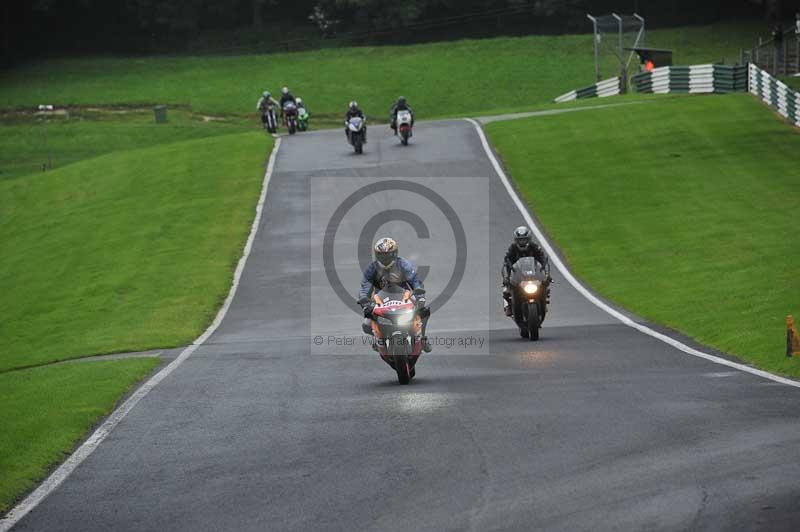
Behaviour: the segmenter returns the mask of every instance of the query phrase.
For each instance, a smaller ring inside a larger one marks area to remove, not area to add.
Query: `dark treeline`
[[[87,53],[162,53],[259,51],[304,49],[322,45],[411,42],[488,36],[589,31],[585,13],[637,12],[648,18],[648,27],[712,22],[727,17],[759,17],[775,20],[787,19],[799,6],[799,0],[379,0],[2,0],[2,63],[11,64],[33,57]]]

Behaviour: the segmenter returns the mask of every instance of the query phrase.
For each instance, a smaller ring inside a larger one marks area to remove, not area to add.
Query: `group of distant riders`
[[[302,99],[293,95],[288,87],[282,87],[280,100],[275,100],[267,89],[263,92],[257,103],[257,109],[261,114],[262,126],[272,134],[270,124],[277,124],[276,108],[280,111],[280,121],[287,127],[287,107],[295,108],[300,116],[310,116],[308,109]],[[407,111],[410,115],[410,124],[413,128],[414,118],[414,111],[402,95],[392,105],[390,109],[391,128],[396,136],[398,133],[397,118],[399,111]],[[356,101],[350,101],[345,116],[345,132],[349,140],[351,131],[348,126],[353,118],[360,118],[364,123],[366,117]],[[363,143],[367,143],[366,134],[367,130],[365,122],[360,128],[363,132]]]
[[[289,91],[288,87],[283,87],[281,96],[279,102],[274,99],[269,91],[264,91],[257,103],[257,110],[261,113],[262,126],[268,133],[275,134],[277,131],[278,120],[275,108],[279,109],[282,124],[289,129],[290,134],[294,134],[296,129],[305,130],[307,127],[308,118],[310,115],[306,106],[301,98],[297,98]]]

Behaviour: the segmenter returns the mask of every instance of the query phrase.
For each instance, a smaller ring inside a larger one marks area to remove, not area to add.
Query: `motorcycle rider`
[[[547,266],[549,259],[543,248],[532,240],[532,234],[529,228],[525,226],[519,226],[514,230],[512,243],[505,254],[503,268],[503,291],[504,309],[506,316],[512,316],[513,312],[511,301],[512,296],[510,288],[510,276],[513,265],[522,257],[532,257],[541,264],[544,269]],[[548,273],[546,281],[547,288],[549,296],[549,285],[552,280]]]
[[[279,102],[279,106],[281,111],[281,117],[283,120],[284,116],[283,110],[284,106],[287,102],[291,102],[297,105],[296,99],[291,93],[288,88],[284,86],[282,89],[282,94]]]
[[[266,122],[266,117],[267,105],[271,102],[275,106],[279,106],[279,102],[273,98],[268,90],[265,90],[262,95],[257,104],[257,110],[261,112],[262,127]]]
[[[412,108],[408,105],[405,97],[400,95],[398,99],[392,106],[390,112],[391,117],[391,121],[390,128],[394,130],[394,135],[398,135],[397,126],[397,115],[398,111],[403,110],[408,110],[411,114],[411,126],[413,129],[414,119],[414,112]]]
[[[280,100],[280,106],[282,109],[286,102],[290,101],[296,104],[296,99],[291,93],[287,87],[282,87],[282,94]]]
[[[357,101],[350,101],[348,107],[348,109],[345,115],[345,132],[349,141],[350,132],[348,127],[348,123],[350,119],[357,116],[365,120],[365,116],[363,112],[359,107]],[[364,122],[363,129],[364,139],[364,143],[367,143],[367,128]]]
[[[296,104],[298,109],[298,113],[300,113],[300,109],[305,109],[306,112],[310,114],[302,99],[303,98],[297,97],[296,100]]]
[[[388,237],[377,240],[373,248],[375,260],[369,264],[364,272],[360,287],[358,304],[362,307],[365,318],[361,329],[367,334],[378,336],[377,325],[373,318],[373,311],[376,305],[373,295],[390,283],[414,292],[415,303],[419,311],[420,320],[415,325],[415,335],[420,337],[424,352],[429,353],[431,348],[425,335],[428,320],[430,316],[430,308],[426,306],[423,283],[418,277],[413,264],[406,259],[398,256],[399,247],[394,239]],[[373,344],[373,349],[377,350],[377,345]]]

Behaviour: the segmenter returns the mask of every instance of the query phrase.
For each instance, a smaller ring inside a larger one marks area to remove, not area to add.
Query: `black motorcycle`
[[[549,265],[542,268],[533,257],[523,257],[512,266],[509,285],[506,289],[510,291],[511,297],[512,317],[519,328],[521,336],[532,341],[539,340],[540,327],[546,316],[549,293]]]

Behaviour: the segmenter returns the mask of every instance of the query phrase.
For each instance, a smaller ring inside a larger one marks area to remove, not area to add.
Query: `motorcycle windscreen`
[[[537,261],[532,257],[524,257],[520,259],[513,265],[511,279],[512,284],[517,285],[523,281],[538,277],[539,267]]]

